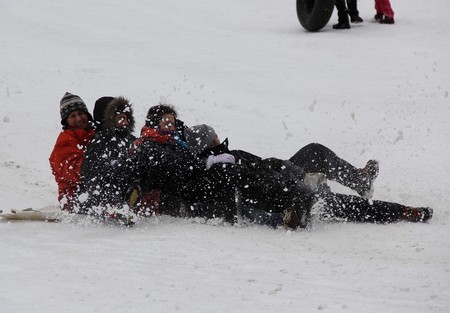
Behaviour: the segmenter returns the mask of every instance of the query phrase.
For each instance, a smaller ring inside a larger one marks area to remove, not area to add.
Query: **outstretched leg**
[[[418,208],[410,207],[396,203],[376,200],[372,201],[355,196],[333,193],[321,194],[321,198],[324,202],[325,206],[325,213],[333,217],[345,219],[349,221],[356,222],[386,223],[390,223],[398,221],[421,222],[425,222],[432,217],[433,210],[429,208]]]
[[[373,182],[378,174],[378,162],[370,159],[365,168],[361,169],[357,168],[348,162],[340,158],[330,149],[318,143],[312,143],[300,149],[295,155],[290,158],[290,161],[296,165],[304,169],[306,173],[322,173],[326,175],[328,179],[335,181],[358,192],[362,197],[369,198],[371,197],[373,190]]]

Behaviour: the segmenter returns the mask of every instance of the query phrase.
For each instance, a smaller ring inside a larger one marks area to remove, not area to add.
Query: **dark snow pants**
[[[328,193],[319,195],[319,201],[322,201],[324,205],[324,215],[329,217],[343,219],[347,221],[356,222],[383,223],[390,223],[402,220],[404,210],[406,206],[397,203],[375,200],[368,200],[357,196],[334,193]]]
[[[342,220],[350,222],[369,223],[377,223],[384,224],[396,222],[402,220],[405,206],[397,203],[374,200],[374,201],[369,200],[356,196],[333,193],[326,193],[328,194],[317,195],[319,201],[323,206],[321,213],[321,217]],[[281,213],[272,213],[256,208],[244,207],[244,216],[248,218],[254,223],[273,227],[281,226],[283,219]]]
[[[307,173],[322,173],[326,175],[328,179],[336,181],[341,184],[352,189],[353,189],[357,186],[365,184],[365,179],[360,170],[348,162],[340,158],[330,149],[320,144],[312,143],[302,148],[293,156],[289,160],[294,164],[302,168]]]

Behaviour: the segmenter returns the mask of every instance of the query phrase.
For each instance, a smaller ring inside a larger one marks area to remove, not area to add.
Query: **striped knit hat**
[[[89,112],[84,102],[79,96],[66,92],[60,102],[60,107],[61,123],[63,126],[67,126],[67,122],[66,120],[69,115],[74,111],[79,110],[84,112],[87,114],[90,121],[93,121],[92,115]]]

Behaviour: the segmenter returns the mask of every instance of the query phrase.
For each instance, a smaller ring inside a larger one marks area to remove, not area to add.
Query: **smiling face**
[[[119,128],[126,128],[130,123],[128,116],[126,113],[120,113],[115,115],[115,126]]]
[[[158,127],[160,130],[167,131],[175,131],[175,118],[173,114],[167,113],[162,116],[161,120],[158,125]]]
[[[87,114],[83,111],[79,110],[75,110],[69,114],[66,120],[67,122],[68,128],[73,129],[88,129],[89,127],[89,118]]]

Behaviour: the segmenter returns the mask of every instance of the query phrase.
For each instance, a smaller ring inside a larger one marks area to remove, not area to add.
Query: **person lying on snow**
[[[84,157],[85,150],[94,134],[94,130],[92,126],[93,119],[84,102],[79,96],[66,92],[60,102],[60,111],[62,130],[57,139],[49,159],[51,169],[58,186],[58,199],[61,205],[61,209],[70,212],[74,212],[74,201],[76,201],[80,186],[81,180],[81,169]]]
[[[371,196],[373,192],[373,181],[378,173],[378,164],[373,161],[369,161],[368,165],[375,165],[371,175],[364,180],[360,171],[339,158],[329,149],[319,145],[309,145],[299,150],[288,162],[274,158],[264,159],[241,150],[228,150],[228,139],[221,143],[216,133],[212,127],[203,124],[184,129],[184,134],[189,145],[190,151],[207,160],[224,153],[231,154],[239,165],[260,171],[275,171],[293,184],[297,184],[309,177],[305,172],[318,171],[324,173],[334,178],[339,178],[344,185],[357,187],[359,182],[364,185],[365,190],[369,190],[368,186],[370,184]],[[432,217],[433,210],[429,208],[415,208],[395,203],[375,200],[370,201],[362,197],[333,193],[327,187],[325,181],[320,181],[316,186],[308,184],[323,208],[322,215],[354,222],[368,222],[389,223],[403,220],[413,222],[425,222]],[[260,191],[247,188],[242,193],[244,215],[256,222],[274,226],[280,224],[282,220],[281,214],[268,214],[260,210],[253,202],[248,200],[255,197],[251,193]],[[294,164],[305,164],[306,170]],[[266,206],[265,211],[269,211]]]
[[[201,216],[206,218],[215,217],[223,218],[229,222],[233,222],[236,217],[236,210],[240,204],[235,201],[236,193],[250,195],[244,200],[263,210],[270,207],[270,212],[281,213],[285,218],[285,225],[292,228],[301,227],[306,227],[308,212],[315,201],[315,197],[309,188],[301,182],[293,184],[275,171],[262,170],[235,164],[235,160],[232,155],[225,153],[212,156],[204,160],[190,151],[188,145],[183,141],[175,130],[177,114],[174,108],[169,105],[157,105],[149,109],[145,125],[142,129],[140,138],[136,140],[130,159],[133,164],[135,173],[139,175],[140,185],[143,190],[160,190],[163,195],[180,198],[189,207],[183,212],[172,210],[173,215]],[[247,190],[254,191],[249,194]]]
[[[358,168],[341,158],[334,152],[330,149],[318,143],[311,143],[300,149],[288,160],[282,160],[274,158],[264,159],[263,163],[271,163],[267,166],[275,167],[279,172],[281,167],[291,170],[300,170],[299,176],[302,173],[320,173],[325,175],[327,179],[335,181],[355,191],[363,198],[370,199],[373,194],[373,183],[377,176],[379,171],[379,163],[375,160],[369,160],[366,164],[364,168]],[[191,144],[191,151],[202,156],[212,153],[219,153],[221,148],[220,142],[215,142],[216,149],[209,151],[204,151],[207,147],[203,141],[190,143],[195,145],[193,148]],[[260,158],[242,150],[235,150],[234,154],[241,158],[246,159],[250,162],[254,159],[260,160]],[[186,131],[189,129],[181,120],[177,120],[177,130],[183,140],[186,141]],[[208,127],[207,125],[197,126],[197,128]],[[222,153],[228,151],[225,145],[225,149]],[[196,140],[201,140],[197,137]]]

